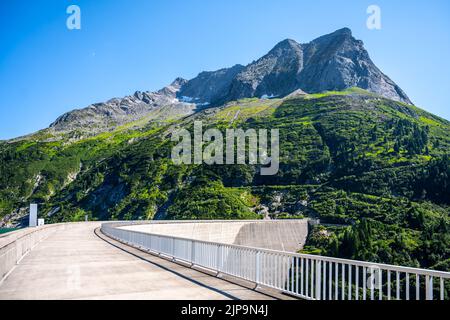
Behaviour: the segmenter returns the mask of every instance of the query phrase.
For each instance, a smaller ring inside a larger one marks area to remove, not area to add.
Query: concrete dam
[[[295,253],[304,246],[308,231],[309,220],[282,220],[270,221],[260,220],[256,221],[164,221],[64,223],[23,229],[0,236],[0,300],[19,299],[197,299],[210,300],[215,299],[252,300],[269,299],[350,300],[410,300],[409,292],[413,290],[420,293],[420,299],[433,300],[447,300],[446,286],[450,280],[450,273],[436,270],[422,269],[307,254]],[[379,278],[381,285],[377,288],[367,288],[368,280]],[[409,279],[419,280],[423,287],[415,286]]]
[[[183,238],[227,244],[231,244],[289,252],[296,252],[304,247],[308,233],[308,219],[300,220],[263,220],[241,221],[164,221],[132,225],[120,227],[122,229],[154,234]]]

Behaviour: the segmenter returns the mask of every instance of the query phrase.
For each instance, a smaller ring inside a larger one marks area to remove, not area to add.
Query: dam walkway
[[[0,236],[0,300],[9,299],[146,299],[163,300],[168,299],[237,300],[288,299],[300,298],[310,300],[449,300],[450,272],[409,267],[297,253],[304,244],[308,233],[309,220],[245,221],[157,221],[64,223],[24,229]]]
[[[127,246],[107,237],[99,231],[100,223],[77,223],[55,231],[34,246],[0,281],[0,300],[11,299],[173,299],[221,299],[273,299],[277,296],[254,291],[252,286],[246,283],[231,282],[224,278],[219,278],[208,272],[187,267]]]

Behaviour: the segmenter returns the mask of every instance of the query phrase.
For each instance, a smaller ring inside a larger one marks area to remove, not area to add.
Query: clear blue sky
[[[130,94],[137,90],[157,90],[179,76],[191,78],[203,70],[212,70],[240,63],[246,64],[266,53],[278,42],[286,38],[291,38],[304,43],[345,26],[351,28],[355,37],[363,40],[373,60],[381,69],[404,89],[416,105],[450,120],[450,2],[446,0],[427,1],[357,0],[352,1],[252,0],[158,0],[42,0],[36,1],[0,0],[0,139],[12,138],[47,127],[55,118],[67,111],[112,98]],[[72,4],[79,5],[82,13],[82,30],[69,31],[66,27],[66,8]],[[382,30],[368,30],[366,26],[366,8],[372,4],[380,5],[382,16]]]

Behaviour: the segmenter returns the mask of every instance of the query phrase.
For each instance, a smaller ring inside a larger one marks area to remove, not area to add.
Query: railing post
[[[320,260],[316,260],[316,289],[315,287],[316,298],[317,300],[321,300],[321,262]]]
[[[428,275],[426,275],[426,300],[433,300],[433,277],[431,277]]]
[[[171,247],[171,253],[173,259],[175,256],[175,240],[176,239],[172,238],[171,245],[172,249]]]
[[[217,255],[216,259],[217,271],[218,273],[222,271],[222,246],[220,243],[217,247]]]
[[[256,251],[256,260],[255,264],[256,268],[256,275],[255,280],[256,284],[260,284],[261,280],[261,274],[260,256],[260,252],[258,251]]]
[[[195,241],[191,241],[191,264],[194,265],[195,255]]]

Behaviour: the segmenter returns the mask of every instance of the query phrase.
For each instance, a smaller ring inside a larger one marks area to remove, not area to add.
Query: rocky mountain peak
[[[177,77],[170,85],[174,87],[178,87],[179,88],[186,84],[189,81],[185,79],[180,77]]]
[[[264,56],[246,66],[232,69],[239,72],[227,72],[226,81],[221,77],[215,77],[219,74],[223,74],[226,69],[222,69],[214,72],[202,73],[197,77],[187,82],[180,90],[180,94],[187,90],[193,100],[207,101],[214,105],[219,105],[232,100],[249,97],[274,96],[283,97],[298,89],[310,93],[316,93],[334,90],[342,90],[352,87],[358,87],[378,94],[391,99],[412,104],[403,90],[377,68],[370,58],[364,46],[363,42],[354,38],[349,28],[342,28],[305,44],[301,44],[291,39],[286,39],[280,42]],[[214,94],[210,94],[210,88],[214,88]]]
[[[182,78],[178,77],[168,86],[165,87],[158,91],[158,93],[164,95],[175,98],[180,89],[188,82],[187,80]]]
[[[97,103],[80,110],[74,110],[63,115],[50,126],[56,130],[69,130],[87,127],[100,131],[145,117],[163,117],[168,114],[175,117],[190,114],[203,107],[220,105],[237,99],[256,97],[285,97],[292,93],[314,93],[358,87],[394,100],[412,104],[403,90],[377,68],[370,58],[362,42],[354,38],[350,29],[342,28],[332,33],[320,37],[305,44],[301,44],[292,39],[286,39],[278,43],[264,56],[246,66],[237,64],[229,68],[202,72],[196,77],[190,80],[177,78],[169,85],[156,92],[136,92],[132,95],[122,98],[115,98],[103,103]],[[166,112],[159,112],[163,107]]]
[[[351,29],[347,27],[343,27],[343,28],[337,30],[327,35],[324,36],[341,36],[352,37],[352,33]]]
[[[269,53],[277,53],[282,52],[288,50],[295,50],[302,46],[294,40],[290,39],[285,39],[277,44]]]

